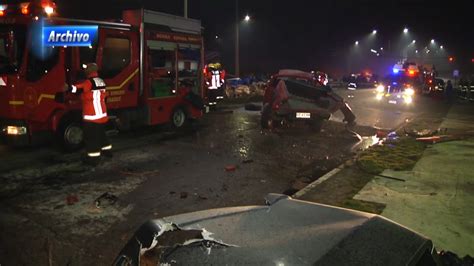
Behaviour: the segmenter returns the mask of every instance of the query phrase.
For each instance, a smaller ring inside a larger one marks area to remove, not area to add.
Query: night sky
[[[310,1],[294,0],[290,1],[274,0],[239,0],[239,10],[241,19],[248,13],[252,18],[251,23],[241,23],[241,72],[272,72],[280,68],[323,69],[329,72],[344,72],[347,57],[355,40],[362,40],[368,36],[373,29],[377,29],[377,45],[386,46],[389,41],[394,42],[401,37],[402,29],[408,27],[412,36],[419,43],[428,43],[431,38],[444,45],[450,56],[454,56],[459,67],[472,70],[471,58],[474,58],[474,36],[473,23],[474,0],[446,1],[442,2],[418,0],[384,1],[348,1]],[[229,71],[233,71],[234,62],[235,22],[235,0],[189,0],[189,16],[202,21],[207,51],[218,51],[221,55],[221,60]],[[183,0],[143,0],[139,1],[123,0],[58,0],[59,12],[67,16],[92,19],[105,18],[120,18],[120,11],[125,8],[136,8],[142,6],[148,9],[180,15],[183,14]],[[219,39],[214,39],[217,34]]]

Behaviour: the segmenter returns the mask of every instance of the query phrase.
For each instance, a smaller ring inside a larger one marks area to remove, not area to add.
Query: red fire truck
[[[7,142],[14,144],[31,144],[49,135],[54,136],[70,149],[79,148],[82,142],[81,111],[80,97],[64,92],[65,85],[84,79],[80,66],[95,61],[99,67],[99,74],[106,82],[108,95],[107,100],[108,114],[117,118],[119,129],[127,129],[134,126],[170,123],[176,128],[181,128],[190,120],[200,118],[203,114],[204,85],[202,80],[203,58],[203,44],[200,21],[147,10],[125,10],[121,20],[117,22],[105,21],[92,21],[55,17],[55,2],[41,0],[17,5],[0,5],[0,130]],[[32,27],[42,20],[49,25],[98,25],[98,38],[94,45],[87,47],[51,47],[51,55],[45,59],[38,58],[32,52],[39,44],[32,40]]]

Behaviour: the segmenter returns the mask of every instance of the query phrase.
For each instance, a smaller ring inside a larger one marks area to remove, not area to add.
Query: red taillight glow
[[[432,80],[427,81],[431,84],[432,82]]]
[[[28,15],[30,11],[29,10],[29,3],[24,3],[20,4],[21,13],[24,15]]]
[[[409,70],[408,74],[410,75],[414,75],[415,73],[415,71],[413,70]]]
[[[0,16],[4,16],[6,12],[5,10],[7,9],[7,5],[0,5]]]
[[[47,15],[50,15],[54,13],[54,8],[51,6],[46,6],[45,5],[44,10]]]
[[[50,0],[41,0],[41,8],[42,8],[44,13],[48,16],[53,15],[55,13],[56,5],[54,1]]]

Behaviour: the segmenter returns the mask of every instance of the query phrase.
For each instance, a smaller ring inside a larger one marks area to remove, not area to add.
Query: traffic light
[[[448,58],[449,62],[454,62],[454,57],[451,56]]]

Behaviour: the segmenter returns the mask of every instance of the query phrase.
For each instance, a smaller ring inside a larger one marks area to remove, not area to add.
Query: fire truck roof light
[[[48,5],[49,6],[45,6],[44,9],[45,13],[48,15],[50,15],[54,13],[54,8]]]
[[[5,11],[7,9],[7,5],[0,5],[0,11]]]
[[[5,11],[4,10],[0,10],[0,17],[5,15]]]
[[[393,72],[394,74],[398,74],[399,73],[399,69],[395,68],[393,68]]]
[[[20,4],[21,12],[24,15],[28,15],[29,13],[29,7],[30,3],[26,2],[27,3],[22,3]]]
[[[415,71],[413,70],[409,70],[409,75],[414,75],[415,73]]]

